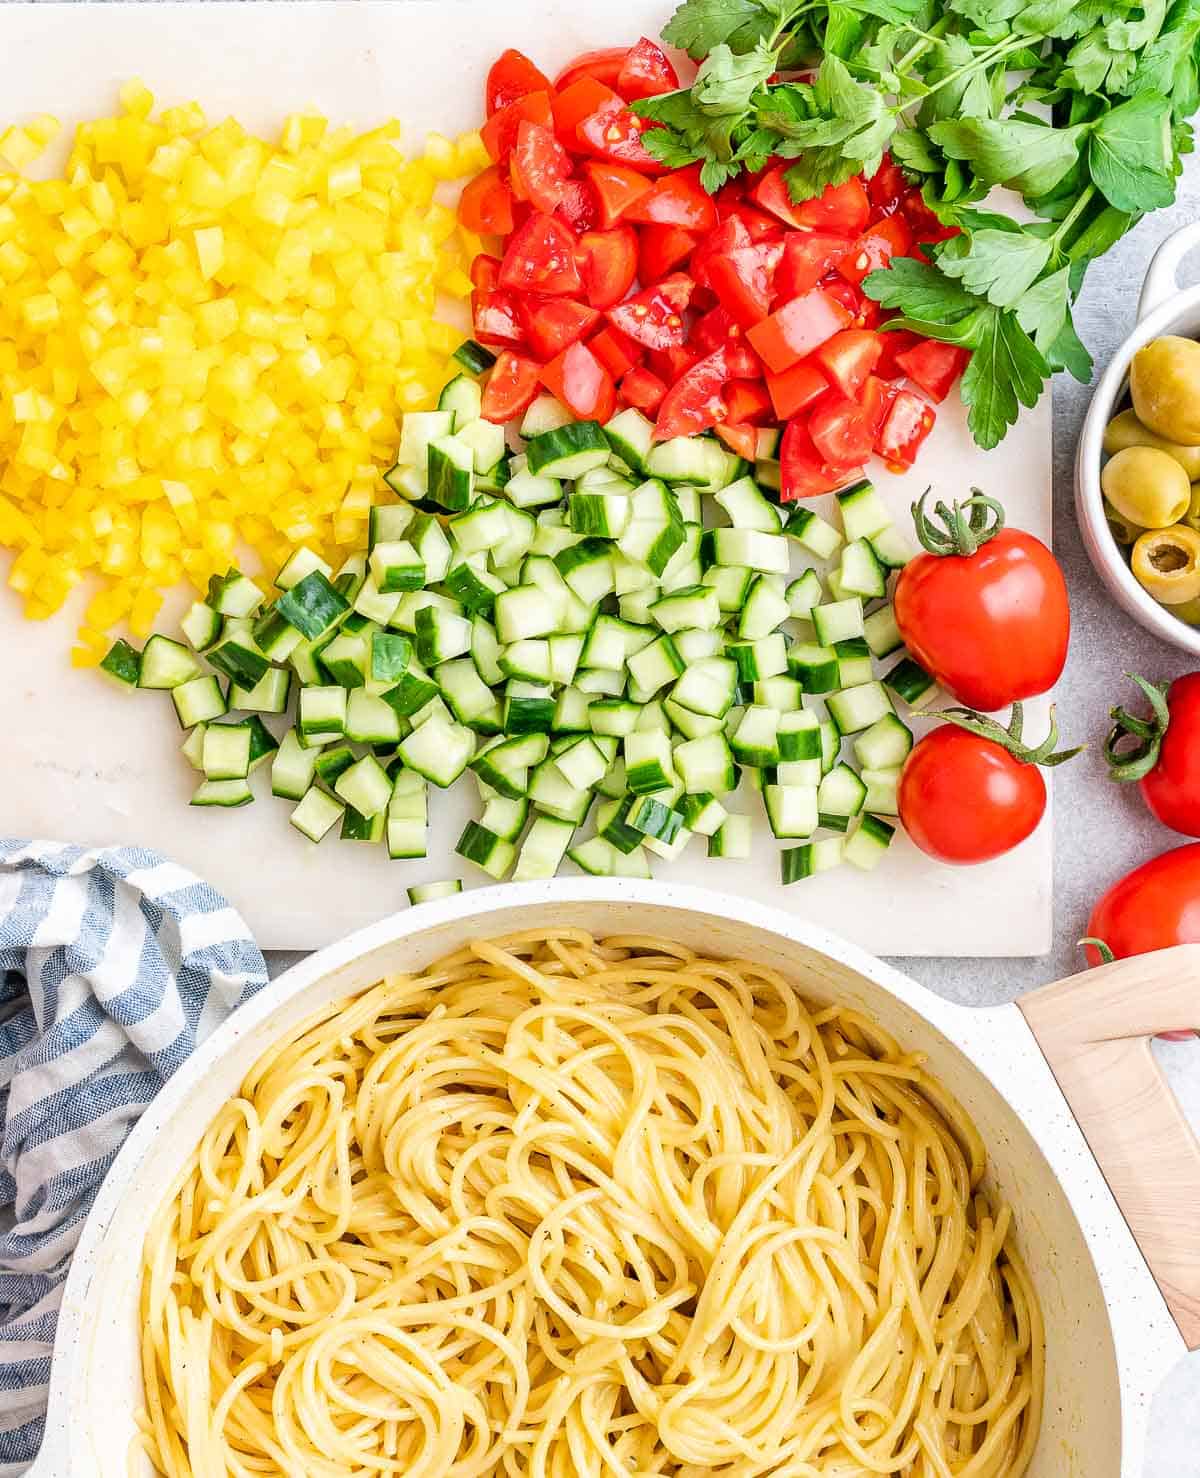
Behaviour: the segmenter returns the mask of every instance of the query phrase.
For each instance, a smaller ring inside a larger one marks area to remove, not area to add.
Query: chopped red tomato
[[[725,386],[723,394],[726,408],[726,419],[729,423],[760,422],[772,414],[772,400],[766,386],[759,380],[732,379]]]
[[[675,437],[699,434],[723,420],[726,411],[721,392],[730,375],[724,350],[718,350],[695,364],[675,381],[667,393],[660,408],[653,435],[655,441],[669,440]]]
[[[785,177],[790,165],[783,164],[767,171],[750,190],[751,199],[760,207],[785,225],[795,229],[803,224],[797,214],[798,206],[792,201]]]
[[[499,258],[485,253],[480,253],[472,261],[469,272],[473,287],[477,290],[490,291],[498,287],[501,262]]]
[[[619,380],[629,371],[641,363],[642,348],[615,326],[609,325],[602,329],[588,340],[588,347],[615,380]]]
[[[502,287],[551,295],[572,295],[582,291],[582,283],[575,258],[577,242],[572,232],[560,221],[549,215],[535,213],[513,233],[508,242],[502,262],[499,279]]]
[[[825,465],[816,449],[804,418],[798,415],[790,420],[784,430],[780,448],[781,474],[780,501],[786,503],[824,494],[843,486],[847,479],[845,473]]]
[[[898,392],[897,387],[876,375],[869,375],[862,389],[859,398],[859,404],[871,433],[873,447],[877,443],[880,431]]]
[[[656,181],[648,192],[638,198],[625,212],[625,218],[631,222],[678,226],[699,233],[713,230],[719,224],[713,198],[702,189],[699,178],[699,166],[690,166],[684,169],[678,169]]]
[[[936,419],[936,412],[924,398],[911,391],[903,389],[897,392],[875,443],[875,449],[891,470],[904,470],[913,465],[920,447],[932,430]]]
[[[713,257],[708,266],[709,284],[716,293],[719,301],[741,326],[748,328],[766,317],[770,310],[774,276],[783,254],[783,243],[763,242]]]
[[[885,152],[877,170],[867,181],[868,194],[872,205],[878,210],[889,213],[897,208],[902,197],[910,187],[902,169],[895,163],[890,154]]]
[[[676,70],[662,49],[652,40],[643,36],[627,51],[615,84],[617,92],[628,102],[673,91],[679,87],[679,79]]]
[[[830,382],[837,387],[846,398],[857,399],[862,387],[879,362],[883,347],[879,335],[873,332],[849,328],[834,335],[815,351],[813,358],[817,366]]]
[[[819,231],[806,232],[796,231],[787,235],[784,242],[784,256],[776,274],[775,289],[780,298],[785,300],[808,292],[835,267],[852,245],[851,239],[841,235]]]
[[[466,229],[482,235],[494,234],[507,235],[514,229],[513,194],[498,165],[492,165],[464,186],[458,207],[458,219]]]
[[[675,268],[689,260],[698,239],[696,235],[680,227],[668,225],[644,225],[639,231],[639,280],[646,287],[660,280]]]
[[[510,160],[514,193],[520,198],[529,201],[536,210],[552,214],[562,202],[566,183],[572,172],[572,162],[551,128],[523,119],[518,127],[517,140]]]
[[[554,87],[560,92],[583,78],[589,78],[600,82],[610,88],[615,87],[628,54],[628,49],[623,47],[612,47],[589,51],[576,56],[555,78]]]
[[[733,335],[726,343],[725,350],[730,375],[737,378],[750,379],[761,379],[766,371],[762,362],[743,335]]]
[[[680,346],[658,351],[647,351],[647,361],[650,367],[668,386],[673,384],[705,357],[691,345]]]
[[[833,299],[842,305],[851,316],[853,328],[872,328],[880,321],[880,306],[837,273],[822,281],[822,289]]]
[[[517,296],[501,289],[496,290],[482,289],[473,293],[473,328],[476,339],[486,345],[514,346],[523,344],[524,337],[520,321]]]
[[[533,122],[547,128],[554,128],[554,116],[549,92],[539,91],[523,96],[494,113],[481,128],[481,138],[490,157],[498,163],[505,163],[516,144],[521,122]]]
[[[932,340],[918,339],[914,345],[894,356],[898,368],[935,402],[942,402],[969,362],[970,352],[962,348]]]
[[[786,180],[790,164],[782,164],[768,171],[751,190],[751,197],[754,202],[786,225],[798,229],[824,230],[855,237],[866,226],[870,217],[870,202],[861,179],[856,177],[842,185],[828,186],[820,197],[800,202],[793,201]]]
[[[719,224],[700,240],[693,253],[690,263],[690,272],[696,282],[704,286],[709,286],[708,270],[712,262],[724,254],[752,246],[753,241],[744,223],[736,217],[731,217]]]
[[[779,221],[772,216],[743,202],[730,209],[725,219],[736,219],[744,226],[753,242],[757,242],[767,239],[780,239],[782,231]]]
[[[598,201],[600,226],[607,228],[617,223],[626,209],[651,188],[651,182],[646,176],[620,164],[598,160],[589,160],[582,165],[582,172],[592,185]]]
[[[629,226],[619,226],[608,230],[588,232],[579,239],[578,256],[585,295],[592,307],[605,311],[622,301],[632,286],[637,274],[638,246],[636,234]]]
[[[667,385],[650,370],[643,367],[636,367],[629,370],[621,380],[618,389],[619,396],[626,405],[634,407],[650,418],[655,416],[667,391]]]
[[[595,192],[586,180],[572,178],[564,182],[562,200],[554,213],[578,235],[596,228],[599,212]]]
[[[716,436],[737,455],[748,461],[755,461],[757,448],[757,429],[748,423],[736,424],[721,423],[715,427]]]
[[[829,385],[823,374],[809,361],[803,361],[779,374],[767,374],[765,382],[777,419],[786,421],[818,400],[828,390]]]
[[[705,314],[694,325],[691,336],[691,342],[703,354],[707,354],[724,345],[730,340],[740,338],[743,332],[726,308],[719,305]]]
[[[871,428],[861,408],[853,401],[843,396],[835,395],[826,397],[812,409],[808,422],[809,435],[824,464],[840,469],[860,466],[867,461],[872,451]]]
[[[838,262],[837,269],[846,280],[856,285],[860,284],[869,273],[887,267],[893,256],[905,256],[911,251],[912,243],[911,233],[901,216],[892,216],[877,222],[864,232]]]
[[[608,320],[630,338],[650,349],[661,350],[682,346],[688,336],[683,316],[695,289],[692,280],[683,274],[674,274],[608,311]]]
[[[526,341],[533,354],[542,361],[552,358],[572,343],[587,335],[600,320],[599,310],[568,298],[560,297],[543,298],[530,295],[521,301],[520,313]]]
[[[575,343],[541,368],[540,377],[547,389],[579,419],[606,422],[615,413],[615,389],[611,376],[585,344]]]
[[[905,330],[889,330],[880,332],[881,356],[875,372],[884,378],[898,378],[904,373],[897,363],[898,355],[921,341],[920,336]]]
[[[641,141],[641,135],[651,124],[635,115],[617,95],[613,93],[612,100],[603,102],[576,125],[575,134],[583,151],[595,156],[658,174],[664,173],[663,167],[647,151]]]
[[[486,82],[486,112],[488,117],[531,93],[551,91],[549,81],[530,59],[519,51],[510,48],[502,53],[489,71]]]
[[[832,296],[820,288],[810,292],[789,302],[748,331],[749,342],[771,371],[778,373],[789,368],[817,348],[834,334],[852,322],[852,314]]]
[[[537,395],[541,370],[536,361],[506,349],[499,355],[484,387],[482,401],[482,418],[502,425],[522,413]]]

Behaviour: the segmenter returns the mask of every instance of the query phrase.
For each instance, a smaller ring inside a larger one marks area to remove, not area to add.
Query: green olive
[[[1140,421],[1154,433],[1170,441],[1186,445],[1200,445],[1200,343],[1179,336],[1169,335],[1155,339],[1138,351],[1132,362],[1130,386],[1134,409]]]
[[[1119,514],[1132,523],[1148,529],[1165,528],[1177,523],[1190,508],[1191,487],[1184,469],[1167,453],[1148,447],[1130,447],[1116,453],[1101,470],[1101,485],[1105,496]]]
[[[1191,497],[1188,511],[1183,517],[1183,522],[1195,529],[1200,530],[1200,480],[1191,484]]]
[[[1113,536],[1117,543],[1126,546],[1132,545],[1145,530],[1144,526],[1136,524],[1122,515],[1105,498],[1104,503],[1105,516]]]
[[[1185,623],[1194,626],[1200,626],[1200,597],[1170,606],[1171,613]]]
[[[1172,442],[1155,435],[1142,424],[1133,410],[1124,410],[1109,422],[1105,429],[1103,440],[1103,450],[1110,455],[1131,446],[1149,446],[1165,452],[1177,460],[1192,481],[1200,480],[1200,445],[1193,447]]]
[[[1131,561],[1133,573],[1143,587],[1159,603],[1173,607],[1200,598],[1200,534],[1183,524],[1170,529],[1149,530],[1138,539],[1134,546]]]

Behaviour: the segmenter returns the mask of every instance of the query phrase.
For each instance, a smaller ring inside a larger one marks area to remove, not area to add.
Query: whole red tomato
[[[1011,728],[1006,730],[993,720],[966,710],[950,710],[946,716],[952,720],[918,741],[906,760],[899,785],[899,813],[902,824],[915,845],[936,860],[957,865],[981,864],[1013,849],[1035,831],[1045,811],[1047,789],[1039,765],[1055,765],[1073,756],[1078,749],[1054,754],[1058,733],[1052,710],[1050,734],[1043,744],[1032,750],[1021,742],[1021,706],[1015,703]]]
[[[1138,783],[1148,808],[1161,823],[1185,835],[1200,836],[1200,673],[1192,673],[1176,680],[1167,689],[1131,675],[1151,703],[1152,715],[1147,718],[1136,717],[1123,708],[1112,709],[1114,727],[1104,748],[1113,780]]]
[[[1169,851],[1138,867],[1114,884],[1097,903],[1089,919],[1085,946],[1090,966],[1187,943],[1200,943],[1200,843],[1191,843]],[[1174,1031],[1161,1034],[1174,1040],[1193,1035],[1187,1031]],[[1198,992],[1197,1016],[1200,1020],[1200,996]]]
[[[923,511],[924,498],[913,508],[917,531],[926,550],[902,570],[893,599],[897,623],[912,656],[965,706],[991,712],[1048,690],[1060,676],[1066,660],[1070,626],[1068,593],[1062,573],[1047,545],[1028,533],[1004,528],[1004,511],[996,501],[977,494],[961,505],[937,505],[937,513],[948,525],[945,535],[935,530]],[[995,523],[985,524],[990,511]]]

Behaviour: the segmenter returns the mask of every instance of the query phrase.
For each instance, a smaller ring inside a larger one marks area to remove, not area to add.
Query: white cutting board
[[[485,69],[506,45],[524,49],[550,73],[579,51],[657,34],[672,8],[645,0],[609,0],[602,8],[567,0],[407,0],[356,4],[342,3],[79,4],[0,4],[0,57],[4,57],[3,122],[48,110],[68,125],[113,109],[119,84],[139,75],[165,104],[199,99],[214,123],[227,113],[268,134],[286,114],[311,104],[341,122],[370,125],[396,115],[410,144],[430,128],[450,134],[478,126]],[[313,948],[404,906],[408,884],[446,877],[487,880],[452,850],[476,799],[470,782],[432,800],[430,855],[422,862],[389,862],[382,848],[342,843],[333,835],[316,847],[288,826],[288,804],[270,797],[268,777],[260,771],[255,805],[229,813],[187,807],[197,776],[178,753],[180,732],[167,696],[125,693],[99,673],[71,669],[72,614],[41,624],[25,623],[16,597],[0,586],[0,644],[4,716],[0,733],[0,832],[98,844],[136,844],[165,852],[217,885],[243,911],[263,948]],[[954,869],[935,865],[899,836],[882,866],[870,876],[845,867],[785,889],[778,883],[778,852],[755,796],[740,802],[759,818],[755,856],[748,862],[708,862],[700,839],[669,870],[672,878],[776,903],[884,954],[1011,956],[1040,954],[1050,949],[1052,848],[1050,818],[1016,853],[980,868]],[[1051,515],[1050,408],[1047,395],[996,451],[984,455],[971,443],[957,400],[944,406],[915,473],[896,478],[874,467],[897,522],[907,527],[907,505],[930,483],[941,497],[964,497],[975,484],[1005,500],[1011,522],[1049,540]],[[1032,705],[1030,732],[1037,732],[1044,705]]]

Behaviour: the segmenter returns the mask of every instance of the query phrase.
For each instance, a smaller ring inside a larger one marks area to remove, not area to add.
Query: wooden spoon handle
[[[1018,1004],[1032,1029],[1190,1350],[1200,1349],[1200,1143],[1152,1055],[1149,1039],[1162,1032],[1200,1026],[1200,945],[1186,945],[1112,963],[1068,978],[1025,996]]]

